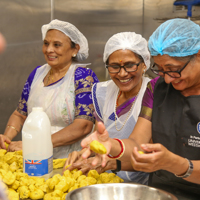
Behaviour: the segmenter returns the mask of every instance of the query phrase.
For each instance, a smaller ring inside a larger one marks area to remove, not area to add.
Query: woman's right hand
[[[11,140],[5,135],[0,134],[0,149],[7,149],[5,145],[5,141],[8,145],[9,144],[11,143]]]
[[[86,149],[84,153],[82,154],[82,158],[85,159],[89,157],[92,153],[92,152],[89,147],[91,142],[94,140],[96,140],[103,144],[105,147],[107,151],[107,153],[102,155],[101,154],[97,154],[95,157],[95,158],[92,163],[93,166],[95,166],[100,162],[102,163],[102,167],[105,167],[107,162],[107,156],[110,152],[111,148],[111,138],[109,138],[109,135],[103,123],[102,122],[98,122],[97,125],[97,131],[94,132],[90,135],[81,141],[81,146]]]

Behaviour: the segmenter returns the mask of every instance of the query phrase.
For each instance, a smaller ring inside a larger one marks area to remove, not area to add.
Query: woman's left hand
[[[173,153],[168,150],[163,145],[156,143],[158,144],[142,144],[141,147],[144,152],[146,152],[144,154],[140,154],[138,151],[137,147],[135,147],[132,153],[131,158],[131,163],[134,169],[138,171],[149,172],[153,172],[159,170],[164,170],[171,171],[171,166],[173,163],[172,159],[174,158]]]
[[[12,141],[9,145],[7,151],[13,152],[16,151],[22,150],[22,141]]]

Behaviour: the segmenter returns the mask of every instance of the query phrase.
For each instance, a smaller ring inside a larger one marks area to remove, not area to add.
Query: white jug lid
[[[41,107],[34,107],[33,106],[32,111],[43,111],[43,108]]]

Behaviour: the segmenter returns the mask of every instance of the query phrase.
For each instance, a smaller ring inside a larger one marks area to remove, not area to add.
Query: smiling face
[[[70,66],[72,62],[72,57],[73,55],[78,53],[78,45],[76,45],[76,48],[72,48],[71,45],[71,41],[69,37],[68,37],[63,33],[57,30],[53,29],[48,31],[44,40],[43,47],[42,49],[46,60],[48,64],[52,67],[59,68],[63,68],[67,66]]]
[[[146,67],[144,63],[142,61],[141,63],[138,67],[137,71],[133,72],[127,72],[123,69],[125,68],[121,68],[120,72],[115,74],[111,73],[109,73],[109,74],[111,78],[119,88],[120,91],[127,93],[134,93],[139,91],[141,84],[142,76]],[[108,61],[109,61],[108,65],[118,65],[123,66],[130,63],[138,64],[141,60],[133,52],[129,50],[117,50],[110,55]]]
[[[181,93],[185,96],[190,96],[192,93],[194,96],[196,91],[197,93],[200,87],[200,59],[199,52],[195,57],[191,59],[191,60],[181,73],[181,77],[179,78],[173,78],[169,76],[166,74],[163,76],[167,84],[171,83],[173,87],[177,90],[181,91]],[[190,58],[188,57],[187,59],[179,60],[176,59],[167,55],[159,55],[153,57],[154,61],[154,63],[156,63],[159,68],[159,70],[168,71],[174,71],[179,70],[187,63]]]

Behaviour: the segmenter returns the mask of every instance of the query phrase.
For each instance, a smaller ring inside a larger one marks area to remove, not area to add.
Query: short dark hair
[[[75,48],[76,44],[72,41],[71,42],[71,48]]]
[[[182,57],[171,57],[174,58],[175,60],[182,61],[187,61],[191,58],[192,59],[196,57],[196,54],[191,55]]]

